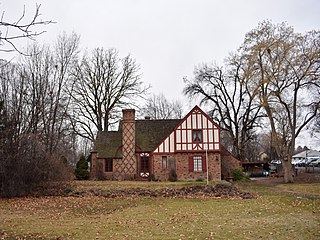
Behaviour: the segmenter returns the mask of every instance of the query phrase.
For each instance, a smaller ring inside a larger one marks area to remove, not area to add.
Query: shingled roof
[[[145,152],[149,152],[153,150],[160,144],[162,140],[168,136],[181,121],[181,119],[169,119],[165,120],[136,120],[136,145],[139,150]],[[106,132],[104,131],[98,132],[94,146],[94,151],[98,151],[98,158],[114,158],[121,157],[122,133],[122,122],[120,122],[120,126],[118,131],[110,131]]]
[[[107,132],[103,131],[99,131],[98,133],[95,141],[93,150],[98,152],[98,157],[101,158],[110,158],[121,157],[120,153],[121,141],[121,132],[117,131],[109,131]]]

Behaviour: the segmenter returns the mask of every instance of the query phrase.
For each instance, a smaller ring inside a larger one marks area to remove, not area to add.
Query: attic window
[[[202,130],[193,130],[192,133],[192,141],[196,143],[201,143],[202,141]]]

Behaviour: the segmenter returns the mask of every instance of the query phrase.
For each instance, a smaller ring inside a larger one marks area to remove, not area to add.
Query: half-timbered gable
[[[220,151],[220,130],[218,126],[197,106],[196,106],[176,127],[173,132],[162,141],[156,148],[153,152],[155,154],[168,153],[183,152],[208,151]]]

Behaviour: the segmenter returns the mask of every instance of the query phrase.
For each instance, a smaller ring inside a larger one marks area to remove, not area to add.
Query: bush
[[[176,170],[175,169],[171,169],[169,173],[169,175],[168,179],[170,182],[174,182],[177,181],[177,177]]]
[[[148,181],[158,181],[158,179],[156,179],[154,174],[150,174],[148,178]]]
[[[76,165],[75,174],[77,180],[88,180],[90,176],[90,174],[88,170],[88,162],[86,161],[85,156],[82,155]]]
[[[60,182],[67,181],[73,178],[72,170],[65,159],[58,154],[52,154],[48,153],[46,147],[42,144],[37,135],[31,135],[21,136],[18,142],[12,142],[7,144],[3,154],[0,157],[0,197],[20,197],[34,194],[41,195],[41,191],[45,189],[47,184],[51,182],[60,181]]]
[[[205,179],[201,177],[199,177],[195,180],[198,182],[203,182]]]
[[[240,169],[234,169],[230,172],[232,173],[232,177],[234,181],[246,181],[250,179],[244,174],[244,172]]]

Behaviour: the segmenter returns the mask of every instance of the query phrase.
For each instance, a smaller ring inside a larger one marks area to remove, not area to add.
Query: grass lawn
[[[156,198],[143,197],[135,198],[115,198],[109,199],[102,197],[54,197],[32,198],[0,199],[0,239],[154,239],[309,239],[320,239],[320,198],[319,183],[280,185],[269,187],[251,183],[238,186],[260,195],[257,199],[243,200],[208,199]],[[190,182],[166,183],[132,182],[88,182],[77,183],[79,189],[98,187],[102,189],[139,187],[144,188],[158,188],[170,186],[190,185]]]
[[[75,181],[75,187],[79,190],[87,190],[92,188],[97,189],[107,190],[118,189],[135,188],[156,189],[160,189],[166,187],[192,186],[193,185],[204,185],[207,183],[202,181],[198,181],[170,182],[160,182],[138,181]],[[210,184],[214,184],[216,182],[211,181]]]

